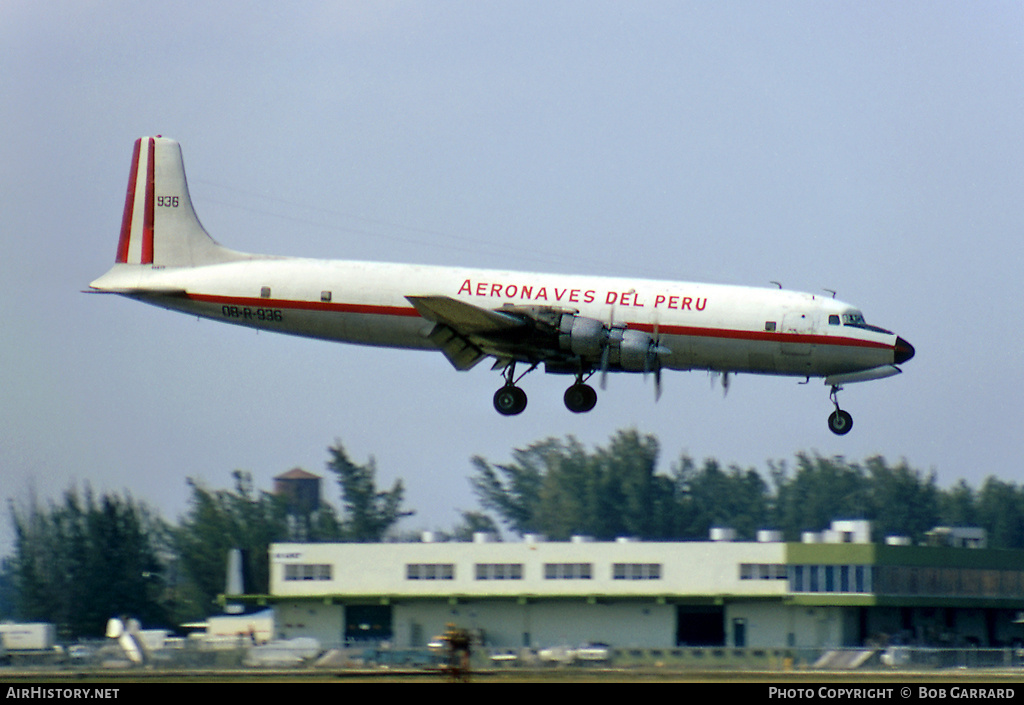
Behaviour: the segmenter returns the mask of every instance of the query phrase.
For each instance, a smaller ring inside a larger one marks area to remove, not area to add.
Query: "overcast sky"
[[[876,454],[936,473],[943,488],[962,478],[977,488],[990,473],[1018,484],[1024,477],[1024,308],[1021,279],[1024,225],[1024,5],[1018,2],[381,2],[198,3],[4,0],[0,8],[0,303],[0,488],[5,499],[56,498],[74,482],[102,491],[126,491],[176,520],[186,508],[188,476],[228,488],[234,468],[252,472],[260,488],[293,466],[323,474],[327,446],[339,439],[358,462],[376,456],[381,486],[402,477],[413,516],[401,528],[451,528],[461,510],[478,508],[468,482],[473,454],[504,462],[513,448],[570,433],[593,449],[624,427],[658,436],[665,473],[684,454],[758,469],[806,450],[859,462]],[[828,389],[818,381],[738,375],[725,397],[705,372],[667,372],[661,401],[639,375],[612,376],[593,413],[575,416],[560,399],[570,379],[535,372],[522,381],[531,404],[519,418],[501,418],[490,403],[501,377],[486,365],[458,374],[440,353],[370,349],[281,336],[204,321],[112,296],[79,293],[113,263],[134,139],[159,133],[181,141],[194,205],[207,230],[226,247],[252,252],[765,285],[815,292],[830,289],[915,345],[918,353],[897,378],[848,386],[839,398],[856,422],[846,438],[827,431]],[[0,537],[11,537],[5,510]]]

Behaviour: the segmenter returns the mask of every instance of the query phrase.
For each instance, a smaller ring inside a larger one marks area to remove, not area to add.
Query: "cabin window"
[[[765,324],[765,331],[771,332],[776,330],[776,321],[767,321]]]
[[[330,303],[332,295],[330,291],[321,291],[321,301],[325,303]]]
[[[260,292],[260,298],[270,298],[271,294],[271,288],[268,286],[262,286]]]
[[[829,316],[828,321],[829,325],[840,325],[840,317],[834,314]]]

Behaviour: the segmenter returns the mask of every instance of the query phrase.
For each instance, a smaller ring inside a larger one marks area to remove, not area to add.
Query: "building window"
[[[579,579],[588,580],[592,578],[592,564],[588,563],[546,563],[544,567],[546,580],[565,579]]]
[[[411,580],[454,580],[454,564],[406,564],[406,579]]]
[[[740,565],[740,580],[771,580],[780,579],[784,580],[788,578],[787,571],[787,566],[784,564],[750,564],[744,563]]]
[[[645,564],[623,563],[613,564],[613,580],[661,580],[662,564]]]
[[[475,576],[476,580],[523,580],[523,564],[475,564]]]
[[[795,592],[836,593],[869,593],[873,591],[871,566],[857,565],[791,565],[789,571],[790,591]]]
[[[331,565],[325,564],[286,564],[284,579],[290,581],[331,580]]]

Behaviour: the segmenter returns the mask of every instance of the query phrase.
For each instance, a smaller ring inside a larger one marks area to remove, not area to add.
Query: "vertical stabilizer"
[[[115,261],[121,264],[185,267],[244,259],[248,256],[221,247],[207,233],[196,216],[188,191],[180,145],[174,140],[159,136],[138,138],[134,147],[120,235]]]

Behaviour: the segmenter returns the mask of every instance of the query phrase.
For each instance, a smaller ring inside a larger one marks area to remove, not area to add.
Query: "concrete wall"
[[[481,631],[489,647],[514,648],[529,646],[536,648],[563,645],[578,645],[589,642],[601,642],[618,646],[638,645],[643,646],[668,647],[675,644],[675,606],[633,602],[610,604],[562,601],[550,602],[476,602],[452,605],[441,602],[427,601],[395,605],[393,610],[395,645],[402,647],[423,646],[430,637],[444,633],[447,622],[461,627]]]

